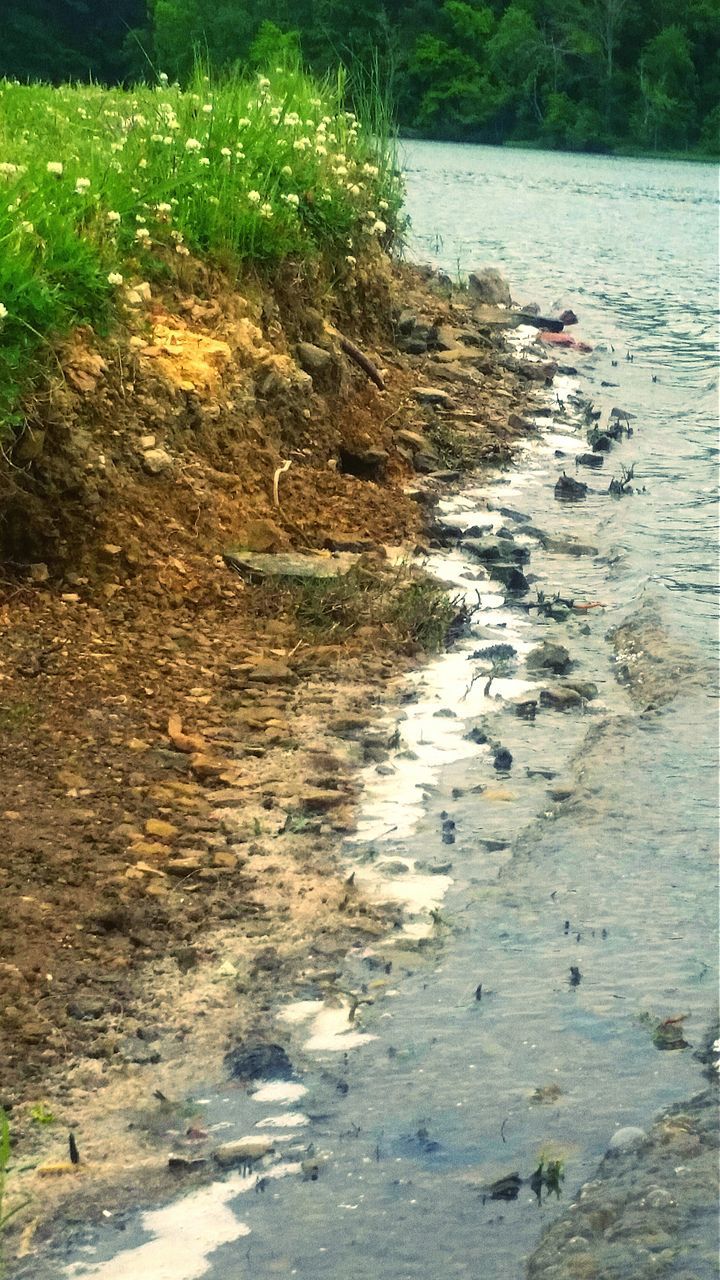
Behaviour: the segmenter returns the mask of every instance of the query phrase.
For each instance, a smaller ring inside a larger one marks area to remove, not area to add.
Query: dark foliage
[[[402,127],[430,136],[493,142],[521,141],[586,150],[607,150],[629,145],[648,150],[698,150],[717,154],[720,120],[720,0],[542,0],[366,0],[362,6],[328,0],[8,0],[0,58],[0,74],[53,80],[94,77],[102,81],[130,79],[158,70],[183,77],[198,51],[213,63],[262,62],[298,47],[311,65],[320,72],[344,62],[365,68],[393,97]]]

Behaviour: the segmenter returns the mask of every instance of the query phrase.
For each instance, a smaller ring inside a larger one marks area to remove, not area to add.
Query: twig
[[[381,390],[386,390],[386,385],[381,375],[376,367],[364,353],[349,340],[340,335],[340,344],[341,348],[365,373],[370,380]]]
[[[282,465],[275,470],[273,481],[273,498],[275,507],[279,508],[280,504],[279,499],[279,483],[281,475],[289,470],[292,464],[291,460],[286,460]]]

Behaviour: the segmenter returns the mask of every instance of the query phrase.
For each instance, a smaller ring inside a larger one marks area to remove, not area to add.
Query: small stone
[[[453,404],[452,397],[446,392],[440,389],[431,387],[420,387],[415,390],[415,395],[418,401],[422,404],[446,409],[450,409]]]
[[[471,273],[468,278],[468,286],[470,295],[477,301],[485,304],[511,306],[511,295],[509,286],[506,280],[496,268],[487,267]]]
[[[290,1080],[294,1074],[293,1066],[285,1050],[278,1044],[255,1042],[239,1046],[225,1054],[224,1064],[230,1078],[245,1080],[263,1079],[268,1081],[277,1080]]]
[[[68,1004],[67,1009],[69,1016],[79,1021],[89,1021],[101,1018],[107,1011],[106,1001],[103,997],[86,996],[77,998]]]
[[[141,448],[145,451],[153,449],[156,444],[156,437],[153,435],[142,435],[139,442]]]
[[[133,843],[129,851],[133,856],[148,857],[161,857],[166,855],[170,852],[169,846],[159,841],[152,841],[140,840]]]
[[[569,709],[580,705],[582,701],[581,695],[576,690],[566,686],[557,685],[543,689],[540,693],[540,706],[563,710]]]
[[[173,461],[170,455],[165,449],[159,448],[153,448],[146,451],[143,456],[143,467],[148,474],[155,475],[159,475],[171,469],[173,465]]]
[[[296,678],[290,668],[285,664],[279,661],[270,659],[258,659],[253,668],[248,675],[248,679],[253,682],[264,683],[280,683],[294,682]]]
[[[554,492],[556,499],[564,501],[576,501],[586,497],[588,490],[588,486],[584,483],[576,480],[568,476],[564,473],[558,478]]]
[[[527,670],[549,670],[556,674],[564,674],[572,665],[572,660],[569,651],[562,645],[547,641],[543,641],[540,645],[529,652],[526,659]]]
[[[189,1157],[182,1155],[171,1154],[168,1159],[168,1168],[174,1172],[194,1172],[204,1168],[207,1164],[207,1158],[203,1157]]]
[[[611,1138],[607,1149],[608,1153],[625,1151],[638,1145],[645,1140],[646,1134],[641,1128],[633,1126],[626,1126],[616,1131]]]
[[[39,584],[48,581],[49,577],[49,573],[48,566],[42,562],[38,562],[30,565],[29,570],[29,575],[32,582]]]
[[[145,830],[148,835],[152,835],[164,840],[174,839],[179,833],[179,828],[167,821],[160,819],[148,819],[145,823]]]

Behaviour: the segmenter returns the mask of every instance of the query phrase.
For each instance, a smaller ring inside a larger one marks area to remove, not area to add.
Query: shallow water
[[[199,1109],[229,1137],[271,1132],[280,1158],[267,1185],[237,1175],[145,1219],[128,1216],[76,1242],[66,1275],[184,1280],[290,1276],[316,1280],[416,1280],[427,1274],[500,1280],[518,1279],[543,1227],[593,1170],[618,1126],[647,1124],[656,1110],[691,1093],[702,1083],[691,1050],[659,1052],[651,1028],[660,1019],[686,1014],[685,1037],[696,1045],[712,1013],[716,988],[716,777],[712,664],[715,642],[715,398],[710,319],[714,298],[712,171],[704,167],[413,143],[406,149],[417,254],[447,267],[500,263],[523,301],[574,306],[594,355],[575,358],[578,379],[561,378],[548,401],[557,415],[506,471],[448,501],[444,514],[453,523],[505,523],[522,539],[522,524],[487,510],[487,499],[531,516],[534,525],[596,545],[598,555],[576,557],[543,551],[527,537],[538,588],[606,606],[556,623],[517,609],[458,552],[432,562],[434,570],[481,601],[471,636],[412,680],[392,776],[368,769],[359,831],[345,851],[356,877],[409,904],[406,929],[349,957],[342,988],[363,1000],[350,1021],[349,996],[328,1009],[311,986],[283,1014],[303,1087],[208,1091]],[[647,604],[659,612],[668,675],[678,694],[666,710],[647,713],[616,680],[606,631]],[[636,414],[634,436],[616,447],[581,505],[560,505],[553,497],[554,480],[586,438],[572,397],[577,389],[607,411],[616,404]],[[534,722],[514,716],[507,699],[539,683],[523,657],[540,638],[566,644],[581,676],[598,684],[598,698],[569,713],[540,708]],[[488,1198],[488,1185],[515,1170],[526,1180],[542,1158],[563,1160],[561,1194],[536,1196],[526,1182],[513,1202]],[[519,657],[485,694],[473,650],[497,641],[513,644]],[[514,755],[510,773],[497,775],[489,748],[467,741],[465,731],[479,722]],[[618,502],[604,492],[621,463],[634,463],[642,491]],[[299,1168],[309,1154],[321,1167],[316,1182]],[[445,243],[429,245],[438,227]]]

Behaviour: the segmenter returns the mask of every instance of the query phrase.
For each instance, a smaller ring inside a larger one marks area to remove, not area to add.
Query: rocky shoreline
[[[133,1203],[139,1190],[160,1201],[176,1191],[178,1168],[168,1168],[168,1137],[190,1086],[224,1075],[223,1058],[234,1045],[276,1038],[272,1009],[279,995],[309,990],[332,997],[342,956],[358,941],[387,931],[398,911],[370,903],[344,879],[335,854],[338,838],[352,829],[358,767],[384,758],[391,744],[376,724],[396,696],[395,678],[424,656],[423,636],[384,610],[399,589],[397,560],[444,544],[432,514],[438,498],[468,469],[502,457],[528,430],[533,390],[551,382],[556,366],[550,359],[520,360],[503,343],[508,314],[485,300],[448,297],[445,281],[405,272],[386,289],[392,299],[388,328],[374,332],[371,367],[383,370],[380,393],[312,316],[289,318],[263,347],[261,333],[231,361],[218,348],[237,340],[238,326],[202,302],[183,303],[172,348],[165,301],[142,316],[130,420],[122,361],[75,346],[68,354],[65,420],[74,419],[64,456],[39,459],[33,513],[34,561],[9,584],[3,605],[2,708],[6,739],[2,802],[12,841],[3,873],[4,930],[11,941],[2,963],[3,1091],[13,1142],[6,1194],[29,1202],[14,1221],[11,1247],[25,1257],[52,1235],[57,1214],[93,1221],[108,1203]],[[332,616],[317,627],[294,590],[232,573],[216,553],[229,540],[256,558],[298,547],[302,555],[350,554],[367,600],[381,604],[337,632]],[[228,485],[238,460],[229,435],[223,464],[202,432],[191,441],[174,424],[187,401],[213,425],[234,412],[222,398],[242,388],[273,446],[259,461]],[[71,512],[37,514],[43,467],[51,491],[61,465],[80,468],[74,499],[82,519],[92,510],[97,531],[72,544]],[[298,417],[316,428],[308,446],[295,433],[290,474],[282,478],[283,435],[297,429]],[[111,411],[122,436],[114,459],[96,460]],[[37,550],[42,524],[48,527],[47,560]],[[148,405],[161,430],[147,433]],[[235,491],[242,493],[239,513],[229,509]]]
[[[705,1064],[710,1085],[686,1102],[672,1107],[656,1118],[648,1132],[630,1127],[617,1131],[593,1180],[586,1182],[564,1214],[550,1226],[528,1264],[527,1280],[648,1280],[656,1276],[671,1276],[689,1280],[712,1280],[717,1274],[717,1198],[719,1131],[718,1061],[720,1050],[717,1025],[706,1037],[704,1048],[695,1055]]]

